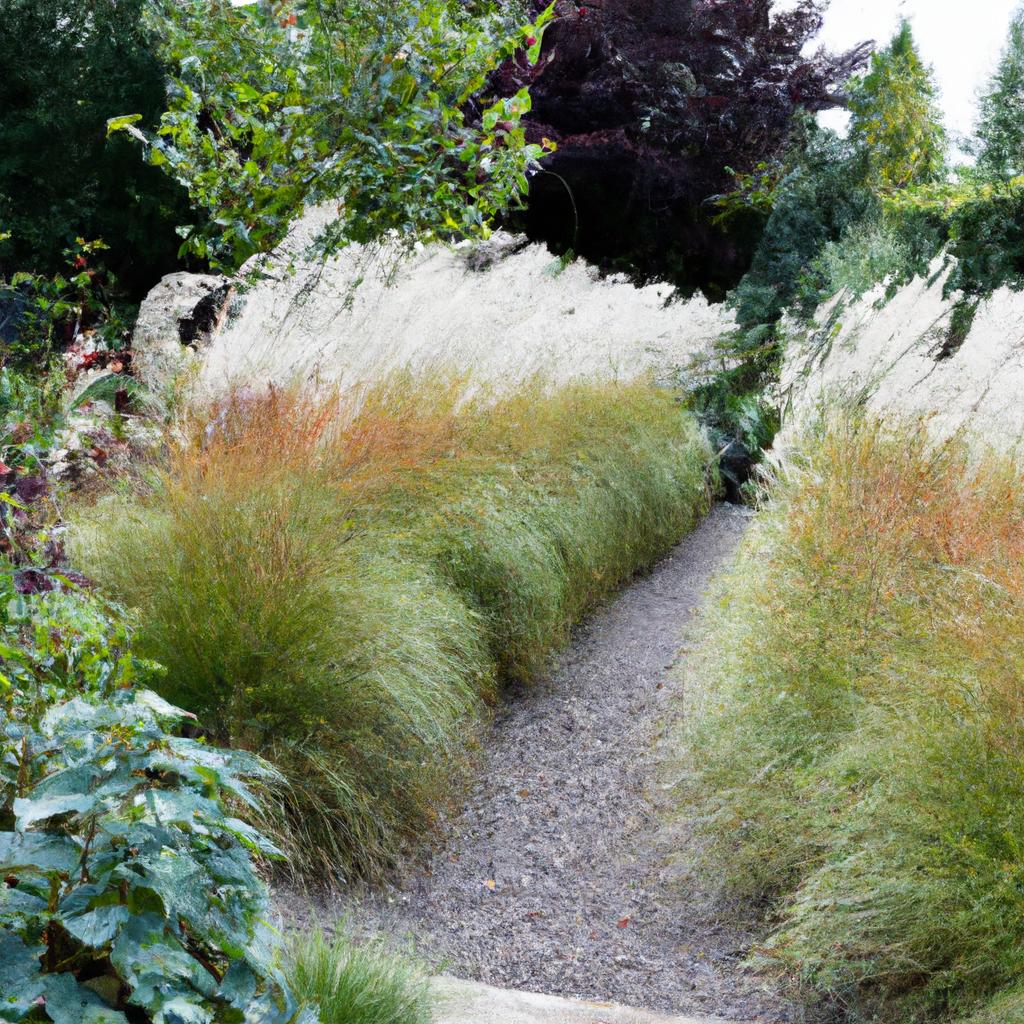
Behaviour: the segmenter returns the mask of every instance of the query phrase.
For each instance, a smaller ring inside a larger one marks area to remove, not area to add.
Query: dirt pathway
[[[449,974],[500,987],[623,1003],[657,1010],[779,1024],[800,1019],[798,1012],[739,970],[751,937],[715,921],[707,909],[708,897],[692,879],[670,894],[652,840],[658,829],[658,798],[655,782],[656,747],[680,682],[673,668],[686,629],[710,579],[736,547],[748,522],[744,511],[722,505],[648,576],[637,580],[580,628],[546,680],[511,698],[498,713],[479,778],[460,817],[452,823],[449,841],[427,868],[398,889],[319,907],[316,916],[329,921],[347,916],[358,931],[413,938],[421,956]]]

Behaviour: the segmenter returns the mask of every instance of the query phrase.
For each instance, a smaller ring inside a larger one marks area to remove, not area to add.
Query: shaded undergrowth
[[[474,724],[501,681],[530,679],[586,608],[635,571],[650,564],[693,526],[708,504],[707,448],[694,422],[669,394],[641,383],[547,387],[540,381],[510,397],[487,396],[452,378],[402,376],[357,394],[314,397],[293,391],[239,392],[216,407],[195,412],[171,448],[168,467],[140,498],[108,500],[80,517],[75,554],[100,583],[138,613],[138,650],[168,666],[163,691],[192,709],[217,740],[265,752],[290,780],[278,831],[298,866],[317,877],[383,871],[432,827],[474,734]]]

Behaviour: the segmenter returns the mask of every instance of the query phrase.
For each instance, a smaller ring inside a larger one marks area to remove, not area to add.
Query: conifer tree
[[[977,128],[979,169],[995,178],[1010,178],[1024,173],[1024,8],[1020,8],[1012,19],[1008,41],[999,64],[981,101]]]
[[[931,70],[920,57],[909,22],[904,20],[890,44],[873,55],[868,73],[855,82],[851,91],[851,142],[866,158],[868,184],[876,191],[882,193],[939,180],[945,168],[945,133],[936,101],[936,88]]]

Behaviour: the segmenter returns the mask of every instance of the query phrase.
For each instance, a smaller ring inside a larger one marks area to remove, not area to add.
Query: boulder
[[[141,305],[133,336],[133,365],[138,376],[147,386],[155,390],[161,390],[173,382],[200,354],[225,317],[232,292],[232,286],[226,277],[179,272],[165,276],[151,291]]]

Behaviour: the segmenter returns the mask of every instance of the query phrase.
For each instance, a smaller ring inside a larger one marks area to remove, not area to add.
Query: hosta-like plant
[[[206,1024],[238,1022],[261,1024],[312,1024],[316,1015],[298,1007],[272,962],[265,887],[255,874],[253,856],[277,853],[259,833],[227,809],[256,805],[252,786],[271,777],[270,770],[250,754],[222,751],[176,733],[186,714],[136,683],[140,672],[152,669],[132,659],[116,615],[89,593],[58,590],[28,597],[17,595],[13,575],[6,575],[0,588],[3,673],[0,686],[0,1022]]]

